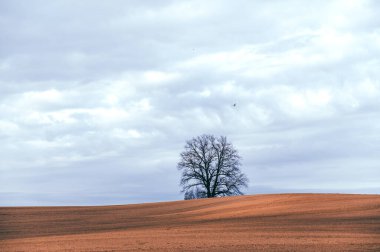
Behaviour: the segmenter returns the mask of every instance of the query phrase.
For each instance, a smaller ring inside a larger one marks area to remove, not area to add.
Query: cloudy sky
[[[226,0],[162,1],[113,0],[109,1],[78,1],[0,0],[0,205],[80,205],[119,204],[183,199],[179,186],[180,173],[175,169],[186,140],[204,133],[227,136],[243,157],[243,170],[251,180],[246,193],[315,192],[362,193],[380,193],[380,15],[380,3],[376,1],[230,1]]]

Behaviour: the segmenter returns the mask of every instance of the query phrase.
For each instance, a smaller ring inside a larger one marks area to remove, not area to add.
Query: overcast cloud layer
[[[251,180],[247,193],[308,192],[380,193],[380,12],[379,1],[131,1],[71,1],[67,0],[47,1],[1,0],[0,8],[0,205],[73,205],[118,204],[182,199],[179,186],[180,173],[175,169],[186,140],[204,133],[227,136],[243,157],[243,170]]]

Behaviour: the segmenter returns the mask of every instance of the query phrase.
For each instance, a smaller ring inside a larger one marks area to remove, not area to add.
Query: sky
[[[179,186],[180,175],[177,166],[186,141],[201,134],[225,135],[242,156],[242,170],[250,180],[246,194],[277,193],[380,193],[380,11],[380,3],[376,1],[285,1],[215,0],[205,1],[69,0],[42,1],[36,0],[0,0],[0,206],[53,205],[106,205],[178,200],[184,199]]]

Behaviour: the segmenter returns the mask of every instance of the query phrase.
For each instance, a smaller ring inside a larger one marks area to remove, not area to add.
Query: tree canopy
[[[178,164],[178,168],[182,173],[180,184],[185,195],[185,199],[200,198],[207,198],[224,196],[239,195],[243,194],[242,188],[247,187],[248,179],[240,170],[241,164],[241,158],[232,144],[228,142],[225,136],[216,137],[212,135],[201,135],[186,142],[185,149],[180,155],[181,159]]]

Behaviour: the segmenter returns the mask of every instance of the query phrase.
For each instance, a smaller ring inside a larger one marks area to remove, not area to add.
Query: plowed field
[[[0,207],[0,251],[195,251],[253,251],[257,250],[268,251],[380,251],[380,195],[313,194],[280,194],[268,195],[243,196],[170,202],[111,206],[71,207]]]

